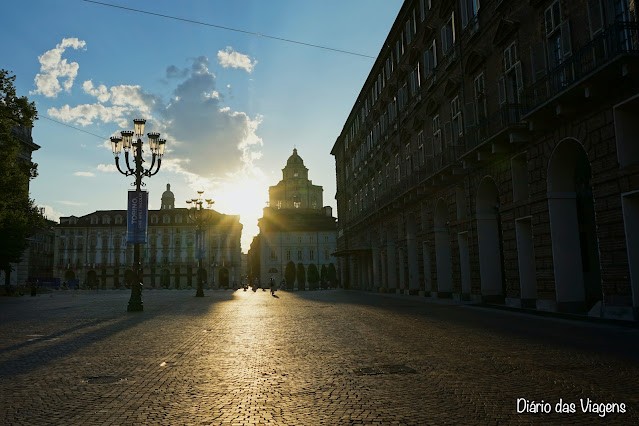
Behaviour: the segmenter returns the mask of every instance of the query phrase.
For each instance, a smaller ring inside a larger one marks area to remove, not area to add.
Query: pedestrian
[[[270,291],[271,295],[273,295],[275,291],[275,281],[273,277],[271,277],[270,280]]]

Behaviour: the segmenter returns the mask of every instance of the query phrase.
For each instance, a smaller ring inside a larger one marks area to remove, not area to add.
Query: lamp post
[[[203,276],[202,263],[204,244],[204,226],[207,222],[209,211],[214,202],[210,199],[203,200],[202,197],[203,191],[198,191],[198,198],[191,199],[186,201],[187,205],[189,219],[196,224],[196,248],[195,252],[198,259],[197,286],[196,297],[204,297],[203,289],[202,274]],[[205,202],[207,206],[203,206]]]
[[[144,176],[150,177],[158,173],[161,165],[161,161],[166,145],[166,140],[160,138],[160,133],[147,133],[150,150],[152,154],[151,166],[147,169],[143,167],[143,143],[142,139],[146,121],[145,119],[134,119],[134,131],[129,130],[121,131],[121,137],[111,137],[112,149],[115,159],[115,163],[117,168],[120,173],[126,176],[135,176],[135,181],[131,186],[135,186],[136,196],[136,201],[140,199],[141,187],[146,185],[141,181]],[[134,242],[134,267],[137,283],[132,283],[131,290],[131,296],[128,304],[127,311],[143,311],[143,304],[141,296],[143,274],[140,259],[140,242]],[[125,156],[126,170],[122,170],[119,163],[119,158],[122,148],[125,150]],[[133,167],[131,167],[129,159],[129,151],[131,151],[133,156]],[[155,171],[152,170],[156,166]]]

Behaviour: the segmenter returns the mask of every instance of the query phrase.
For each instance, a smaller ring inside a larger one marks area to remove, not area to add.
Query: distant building
[[[336,248],[336,219],[332,215],[332,208],[323,206],[323,187],[312,184],[308,177],[308,170],[295,148],[283,171],[283,178],[277,185],[269,187],[269,207],[263,208],[263,216],[258,222],[260,233],[251,246],[253,251],[249,253],[250,263],[254,265],[255,257],[259,257],[259,273],[253,266],[253,272],[265,285],[272,276],[278,283],[283,279],[286,266],[291,261],[297,267],[302,264],[306,274],[310,265],[314,264],[318,271],[334,262],[332,255]],[[311,288],[307,281],[303,287],[296,283],[295,287],[299,289]],[[257,248],[259,254],[254,253]]]
[[[64,281],[77,280],[80,285],[105,287],[109,288],[127,286],[135,279],[133,268],[133,244],[126,244],[126,210],[109,210],[94,212],[81,217],[62,217],[55,230],[56,239],[54,260],[56,276]],[[143,247],[141,254],[144,273],[144,284],[149,287],[182,288],[196,285],[197,263],[195,256],[195,223],[189,220],[186,208],[176,208],[174,195],[167,184],[167,190],[163,193],[160,210],[150,210],[148,216],[148,242]],[[240,280],[241,257],[240,244],[242,226],[237,215],[226,215],[210,209],[206,228],[204,269],[206,274],[205,281],[208,286],[227,287]]]
[[[338,247],[343,281],[353,288],[500,303],[546,311],[562,311],[614,318],[639,319],[639,55],[639,29],[634,0],[534,0],[523,2],[461,0],[453,2],[405,0],[332,150],[337,168]]]

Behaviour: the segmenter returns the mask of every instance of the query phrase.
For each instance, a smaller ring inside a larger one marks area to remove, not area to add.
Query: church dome
[[[294,148],[293,153],[288,159],[287,162],[287,166],[302,166],[304,165],[303,160],[297,153],[297,149]]]
[[[175,204],[175,199],[174,195],[172,191],[170,191],[170,184],[167,184],[167,188],[165,192],[162,194],[161,201],[161,208],[162,210],[169,209],[173,209]]]
[[[170,184],[167,184],[167,190],[162,194],[162,198],[175,198],[173,193],[174,192],[170,191]]]

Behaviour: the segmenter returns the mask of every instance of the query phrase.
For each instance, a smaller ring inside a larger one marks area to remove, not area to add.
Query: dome
[[[287,166],[302,166],[304,165],[303,160],[297,153],[297,149],[294,148],[293,153],[289,158],[287,161]]]
[[[167,190],[162,194],[162,198],[175,198],[173,193],[170,190],[170,184],[167,184]]]

